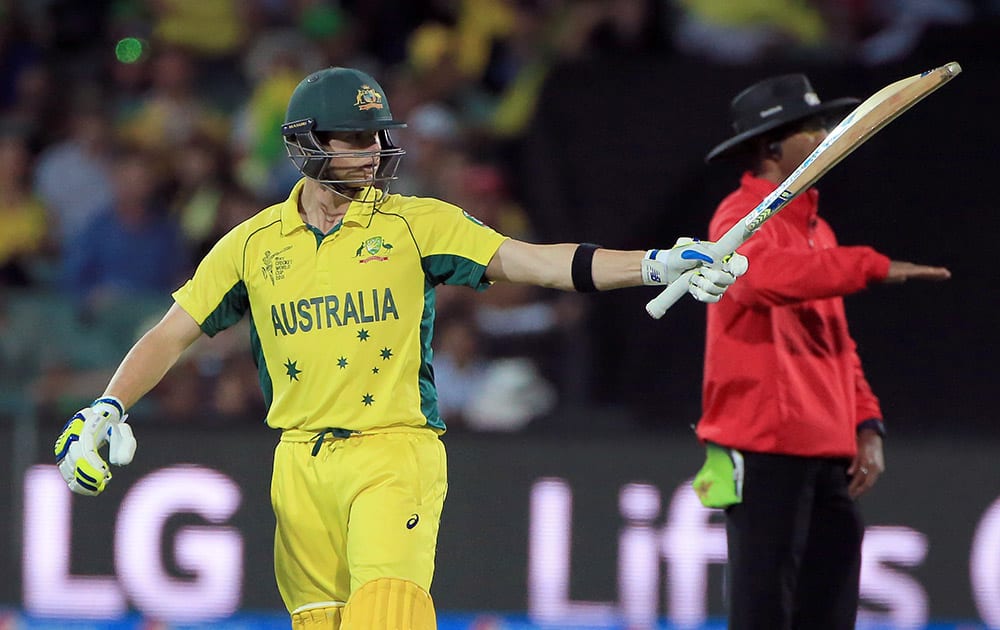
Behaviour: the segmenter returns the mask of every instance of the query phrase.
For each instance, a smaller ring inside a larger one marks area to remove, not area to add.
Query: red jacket
[[[709,306],[703,392],[703,414],[696,430],[700,439],[743,450],[804,456],[853,457],[856,451],[856,425],[866,419],[883,417],[877,400],[864,376],[855,343],[849,333],[842,296],[862,290],[872,281],[887,277],[890,260],[869,247],[839,247],[831,227],[817,215],[818,191],[810,189],[788,204],[739,249],[749,260],[749,271],[730,289],[719,303]],[[739,188],[721,203],[710,224],[710,238],[717,239],[777,187],[746,172]]]

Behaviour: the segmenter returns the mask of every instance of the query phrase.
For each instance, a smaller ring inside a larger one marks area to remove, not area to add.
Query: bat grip
[[[716,250],[716,254],[722,259],[735,252],[737,248],[750,238],[752,232],[747,231],[744,226],[744,221],[740,221],[726,232],[715,244]]]
[[[647,313],[654,319],[660,319],[670,307],[674,305],[687,291],[691,276],[695,273],[696,269],[691,269],[686,271],[673,282],[666,287],[655,297],[647,303],[646,308]]]
[[[654,319],[660,319],[687,291],[691,276],[695,273],[696,269],[692,269],[685,272],[659,294],[647,303],[646,308],[647,313]],[[753,234],[746,230],[743,225],[744,221],[740,221],[726,232],[715,244],[716,254],[721,258],[730,255]]]

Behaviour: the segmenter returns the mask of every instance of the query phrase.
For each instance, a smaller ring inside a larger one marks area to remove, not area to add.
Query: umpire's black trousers
[[[857,610],[863,527],[855,502],[848,494],[847,460],[799,457],[743,452],[745,471],[742,503],[727,508],[729,629],[737,630],[849,630],[854,628]]]

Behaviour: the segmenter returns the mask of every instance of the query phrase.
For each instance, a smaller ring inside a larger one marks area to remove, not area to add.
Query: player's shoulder
[[[493,230],[488,225],[458,205],[433,197],[411,197],[394,194],[387,196],[387,203],[383,205],[383,211],[397,214],[403,217],[411,227],[419,231],[426,230],[444,230],[448,231],[463,230],[472,227],[485,230]]]
[[[382,210],[407,217],[424,216],[422,217],[444,216],[451,214],[462,214],[463,210],[455,204],[433,197],[411,196],[395,193],[387,194],[382,205]]]

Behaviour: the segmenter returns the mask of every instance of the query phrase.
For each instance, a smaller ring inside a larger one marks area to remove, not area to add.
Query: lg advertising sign
[[[26,474],[23,547],[23,605],[28,612],[39,616],[105,619],[123,617],[132,605],[151,618],[178,621],[195,621],[220,618],[235,613],[240,604],[244,573],[242,532],[227,524],[243,497],[237,482],[215,470],[198,466],[180,466],[157,470],[136,481],[119,506],[113,534],[113,575],[75,575],[69,570],[74,546],[92,544],[93,539],[106,534],[73,519],[72,498],[57,468],[37,465]],[[181,513],[196,514],[206,524],[182,529],[169,541],[165,540],[164,525],[171,516]],[[171,576],[163,560],[175,563],[185,577]]]
[[[531,459],[531,447],[477,442],[460,446],[467,455],[451,462],[452,495],[446,508],[434,595],[442,610],[474,607],[527,612],[532,621],[552,627],[625,625],[631,629],[651,628],[663,617],[682,628],[695,628],[708,618],[724,614],[713,601],[722,587],[718,578],[727,556],[721,515],[701,506],[682,475],[665,484],[614,477],[597,469],[587,453],[562,452],[558,462]],[[46,617],[113,618],[135,609],[148,618],[181,622],[224,618],[241,609],[279,608],[269,564],[271,525],[264,474],[250,480],[225,462],[170,465],[116,475],[121,500],[73,498],[53,465],[31,467],[23,479],[21,605],[30,613]],[[870,525],[866,531],[861,591],[864,619],[900,628],[920,628],[939,614],[932,605],[945,587],[967,590],[971,603],[958,614],[945,612],[951,618],[980,618],[990,626],[1000,627],[1000,489],[995,487],[963,537],[935,538],[934,525]],[[468,532],[483,531],[500,516],[509,519],[508,539],[476,544],[475,558],[448,559]],[[607,531],[603,561],[597,564],[575,543],[596,530]],[[524,456],[538,463],[510,469],[506,478],[484,482],[491,461],[511,461]],[[934,564],[936,545],[947,546],[952,574],[942,576],[927,568]],[[499,577],[487,586],[471,575],[478,566]],[[610,478],[602,487],[587,481],[589,474]],[[259,453],[241,452],[241,458],[267,457],[268,444]],[[94,522],[95,500],[106,519]],[[613,509],[584,509],[601,501]],[[943,511],[935,519],[957,517]],[[579,596],[600,591],[601,597]]]

